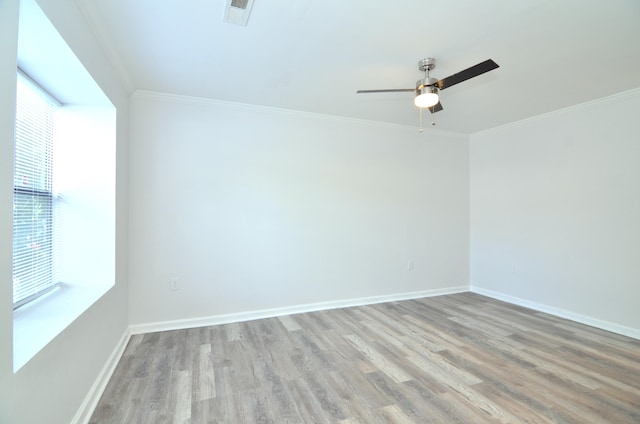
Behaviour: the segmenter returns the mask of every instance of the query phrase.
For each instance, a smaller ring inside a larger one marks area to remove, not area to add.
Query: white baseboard
[[[131,331],[127,328],[96,379],[71,422],[71,424],[84,424],[88,423],[120,359],[123,354],[131,336]]]
[[[606,321],[601,320],[588,316],[576,313],[562,309],[534,302],[520,298],[489,290],[477,287],[472,285],[470,291],[479,294],[499,300],[556,316],[594,327],[640,340],[640,329],[633,328]]]
[[[131,334],[141,334],[154,332],[192,328],[240,322],[310,312],[333,309],[413,299],[465,292],[469,291],[469,286],[459,286],[446,288],[388,295],[315,303],[287,307],[212,316],[150,323],[136,324],[130,326]]]

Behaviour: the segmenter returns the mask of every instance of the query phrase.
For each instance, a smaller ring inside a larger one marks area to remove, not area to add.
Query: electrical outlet
[[[407,270],[413,270],[414,268],[414,261],[412,260],[408,260],[407,263]]]
[[[177,277],[174,277],[170,279],[170,290],[174,291],[180,289],[179,280]]]

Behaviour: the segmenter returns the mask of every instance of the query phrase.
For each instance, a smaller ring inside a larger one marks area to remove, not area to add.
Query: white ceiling
[[[412,93],[355,94],[357,89],[411,88],[422,75],[417,68],[418,59],[431,56],[439,61],[431,76],[443,78],[491,57],[501,68],[440,92],[444,110],[434,115],[438,129],[470,133],[640,87],[640,0],[398,0],[256,0],[247,27],[222,22],[225,0],[76,0],[129,88],[282,108],[417,126],[419,110],[413,106]]]

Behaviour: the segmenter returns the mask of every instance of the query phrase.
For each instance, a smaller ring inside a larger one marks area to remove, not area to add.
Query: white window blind
[[[54,197],[52,189],[52,157],[54,117],[58,104],[51,96],[23,75],[18,72],[15,129],[13,232],[13,304],[16,308],[47,292],[56,285],[54,255]]]

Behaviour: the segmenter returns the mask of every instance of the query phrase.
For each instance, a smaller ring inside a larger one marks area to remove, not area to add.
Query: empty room
[[[164,423],[448,423],[640,423],[640,1],[527,0],[375,1],[189,0],[1,0],[0,5],[0,275],[5,284],[0,284],[0,424]]]

